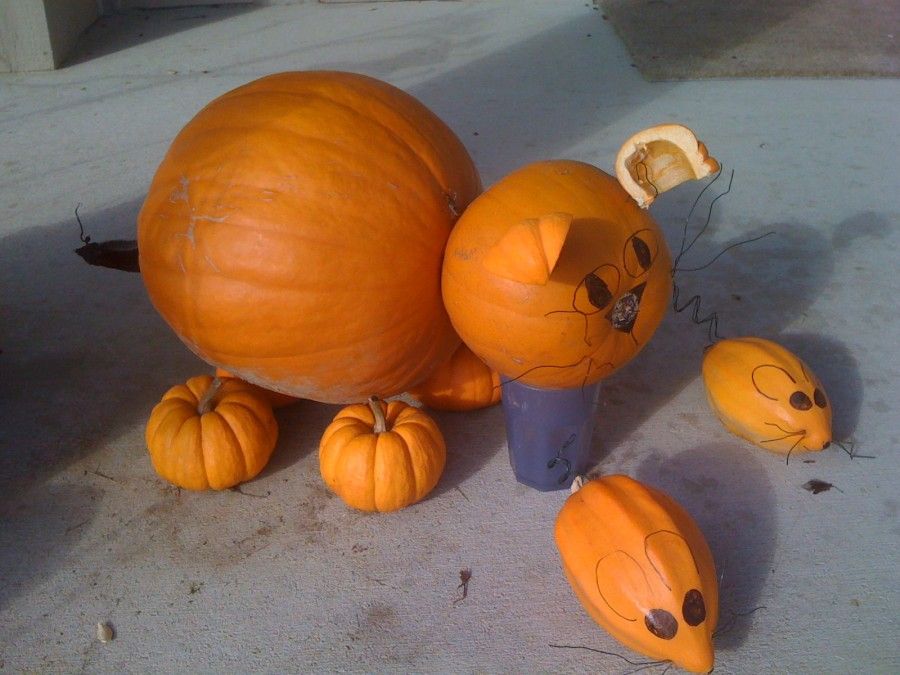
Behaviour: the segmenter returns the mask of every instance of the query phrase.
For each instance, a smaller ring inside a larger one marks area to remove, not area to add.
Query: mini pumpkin
[[[239,380],[214,378],[208,375],[200,375],[173,387],[164,394],[160,402],[154,407],[147,424],[145,438],[153,466],[159,475],[173,484],[190,490],[225,489],[254,478],[266,466],[276,445],[278,430],[271,406],[267,399],[252,386]]]
[[[709,402],[715,413],[730,432],[762,448],[779,453],[814,452],[828,448],[832,440],[832,409],[822,384],[810,367],[794,354],[775,342],[757,337],[722,339],[707,350],[702,363],[702,374]]]
[[[441,410],[463,411],[479,409],[494,405],[501,400],[501,385],[499,374],[489,367],[464,344],[460,344],[449,360],[440,365],[426,380],[409,391],[411,395],[425,405],[431,408]]]
[[[280,408],[297,402],[299,399],[293,396],[261,387],[249,383],[247,384],[267,398],[273,408]],[[216,368],[215,377],[224,379],[231,378],[236,377],[225,369],[220,368]]]
[[[387,83],[356,73],[310,71],[273,74],[229,91],[205,106],[177,135],[156,172],[138,218],[139,268],[152,303],[183,342],[204,360],[258,386],[330,404],[358,401],[373,393],[385,396],[401,393],[429,375],[459,345],[441,301],[440,274],[445,243],[456,218],[480,190],[480,179],[471,158],[455,134],[417,99]]]
[[[595,621],[625,646],[654,659],[668,660],[689,671],[706,673],[712,669],[714,661],[712,638],[718,619],[718,587],[713,557],[700,529],[686,511],[668,495],[624,475],[611,475],[587,481],[568,498],[558,515],[555,526],[555,537],[565,575],[578,599]]]
[[[398,510],[423,499],[436,485],[443,471],[446,458],[445,442],[437,425],[425,412],[400,401],[385,402],[373,397],[367,403],[348,406],[341,410],[324,432],[319,448],[320,471],[325,484],[348,505],[359,510],[384,512]]]

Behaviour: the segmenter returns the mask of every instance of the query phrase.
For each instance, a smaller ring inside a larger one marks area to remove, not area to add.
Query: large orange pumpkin
[[[712,638],[718,619],[718,585],[712,553],[699,527],[686,511],[668,495],[624,475],[611,475],[588,481],[569,497],[558,515],[555,527],[555,537],[565,575],[578,599],[595,621],[626,646],[652,658],[670,660],[680,667],[695,672],[710,672],[714,661]]]
[[[325,402],[345,402],[400,393],[426,377],[459,343],[441,302],[440,277],[444,245],[456,218],[481,189],[478,174],[468,154],[454,133],[419,101],[395,87],[363,75],[335,72],[292,72],[268,76],[228,92],[205,107],[179,132],[155,175],[139,217],[138,236],[141,270],[151,301],[187,346],[206,361],[267,389]]]
[[[449,239],[443,267],[443,296],[453,324],[463,341],[494,370],[529,385],[552,388],[576,387],[595,382],[627,363],[648,342],[667,310],[671,294],[671,260],[660,227],[611,176],[587,163],[559,160],[534,163],[509,174],[475,200],[460,218]]]

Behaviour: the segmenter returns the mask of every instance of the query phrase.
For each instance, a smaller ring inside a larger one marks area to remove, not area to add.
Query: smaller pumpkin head
[[[327,486],[351,507],[366,511],[394,511],[421,500],[435,487],[444,469],[446,454],[444,439],[437,425],[426,413],[401,401],[384,402],[373,397],[368,403],[348,406],[341,410],[324,432],[319,448],[320,473]]]
[[[428,407],[439,410],[465,411],[488,407],[501,401],[501,390],[499,374],[494,371],[472,352],[466,345],[461,343],[452,356],[442,364],[424,381],[409,391],[411,395]]]
[[[703,359],[702,374],[710,405],[728,430],[762,448],[779,453],[818,451],[828,448],[832,440],[832,409],[823,386],[808,365],[787,349],[771,341],[754,336],[721,340],[708,349]]]
[[[173,484],[191,490],[225,489],[254,478],[267,465],[277,440],[278,430],[271,406],[267,399],[250,384],[236,379],[222,379],[202,374],[169,389],[152,411],[146,429],[146,441],[153,465],[159,475]]]
[[[453,324],[463,341],[495,371],[528,385],[549,388],[581,387],[606,377],[633,358],[650,339],[667,310],[671,292],[671,262],[662,231],[611,176],[590,165],[576,161],[558,160],[534,163],[509,174],[481,195],[466,209],[451,234],[444,259],[442,293]]]
[[[670,660],[680,667],[695,672],[710,672],[714,659],[712,636],[718,617],[718,586],[712,554],[699,528],[683,508],[667,495],[624,475],[612,475],[586,482],[569,497],[557,517],[555,536],[565,574],[577,597],[594,620],[624,645],[654,659]]]

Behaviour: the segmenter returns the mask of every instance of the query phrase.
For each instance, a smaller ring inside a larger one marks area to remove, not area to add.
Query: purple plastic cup
[[[542,491],[568,489],[576,475],[586,473],[591,464],[592,437],[596,418],[600,387],[600,382],[582,387],[550,390],[503,379],[502,405],[504,412],[510,463],[516,478],[519,482]]]

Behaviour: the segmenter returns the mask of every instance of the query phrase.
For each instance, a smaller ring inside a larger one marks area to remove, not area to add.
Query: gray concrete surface
[[[87,232],[97,240],[131,236],[145,189],[172,136],[206,101],[238,84],[274,71],[310,68],[357,69],[404,87],[441,115],[468,145],[488,184],[527,161],[551,157],[579,158],[610,169],[616,149],[634,130],[672,119],[691,125],[735,176],[733,192],[718,202],[711,227],[691,253],[700,264],[730,243],[773,229],[778,235],[730,252],[707,270],[678,277],[686,293],[702,292],[704,306],[718,310],[723,334],[772,337],[795,349],[820,374],[836,407],[835,433],[875,459],[851,459],[837,448],[790,463],[729,436],[709,411],[698,372],[705,335],[685,314],[671,314],[640,358],[605,384],[594,449],[603,472],[625,472],[670,492],[697,518],[711,545],[720,571],[723,622],[732,627],[717,639],[717,673],[900,673],[898,642],[898,335],[898,81],[730,80],[651,84],[642,80],[609,26],[586,2],[512,1],[324,4],[192,10],[106,19],[89,32],[69,66],[55,73],[0,76],[0,670],[12,672],[628,672],[635,667],[614,656],[551,644],[579,645],[636,658],[597,627],[579,607],[562,575],[551,528],[565,494],[535,492],[515,483],[508,468],[500,408],[468,414],[436,414],[451,452],[445,475],[431,499],[389,516],[353,513],[326,492],[318,476],[315,446],[335,407],[305,402],[279,412],[282,440],[270,467],[241,493],[193,494],[167,487],[152,471],[141,436],[149,411],[168,386],[207,369],[180,344],[148,303],[138,276],[88,267],[71,252],[80,244],[73,211],[79,202]],[[684,186],[652,208],[674,245],[697,186]],[[117,636],[105,645],[95,638],[97,621],[109,621]],[[839,487],[816,496],[800,487],[812,478]],[[456,602],[462,568],[472,571],[466,599]]]

